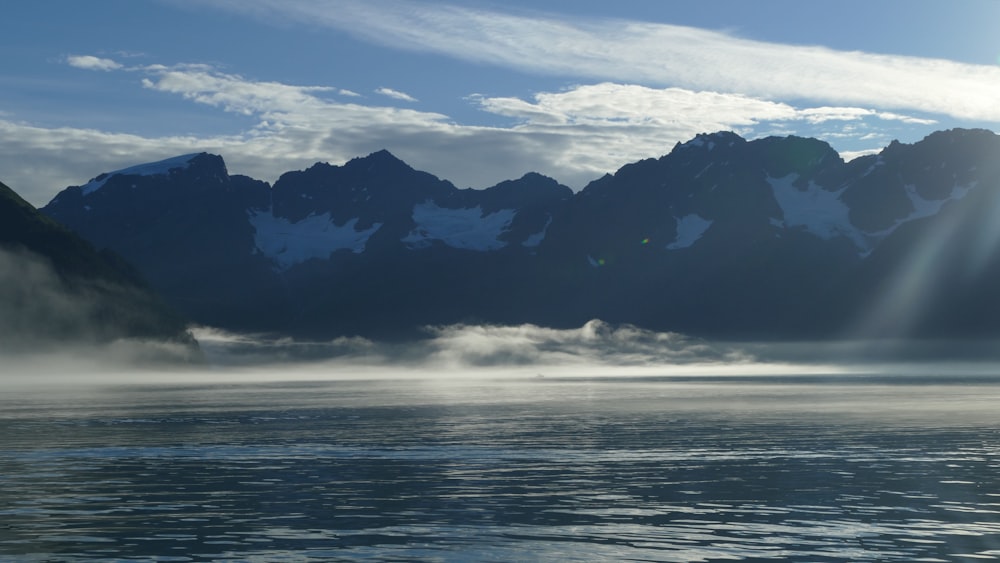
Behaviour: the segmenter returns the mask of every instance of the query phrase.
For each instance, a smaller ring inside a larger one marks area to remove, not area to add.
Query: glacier
[[[417,227],[401,240],[411,248],[423,248],[429,246],[433,240],[439,240],[451,248],[481,251],[492,251],[505,247],[507,243],[498,239],[510,226],[516,213],[515,209],[502,209],[489,214],[484,214],[480,206],[469,208],[443,208],[429,200],[414,206],[412,218]]]
[[[313,213],[298,222],[291,222],[281,217],[275,217],[271,210],[248,210],[248,218],[255,231],[254,242],[257,249],[265,256],[274,261],[277,271],[285,271],[293,266],[314,258],[326,259],[336,250],[349,250],[356,254],[363,252],[369,238],[381,227],[383,223],[376,223],[368,229],[359,231],[355,229],[359,219],[354,218],[339,226],[334,224],[329,213],[317,215]]]
[[[676,250],[690,247],[699,240],[712,224],[712,220],[705,219],[696,214],[690,214],[683,217],[675,218],[677,224],[675,241],[665,247],[669,250]]]

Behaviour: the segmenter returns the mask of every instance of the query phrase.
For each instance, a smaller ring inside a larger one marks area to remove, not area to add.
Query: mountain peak
[[[838,152],[825,141],[813,138],[790,135],[785,137],[773,136],[756,140],[751,142],[757,154],[757,159],[770,174],[775,177],[782,177],[792,173],[807,177],[820,170],[825,162],[843,161]]]
[[[391,153],[391,152],[383,148],[368,155],[369,158],[384,158],[396,160],[400,160]]]
[[[383,165],[392,165],[397,166],[401,165],[410,168],[410,166],[387,150],[385,149],[381,149],[364,157],[357,157],[348,162],[348,164],[356,162]]]
[[[214,164],[221,165],[224,171],[225,165],[221,156],[202,152],[177,156],[158,161],[141,164],[110,172],[103,173],[92,179],[86,184],[81,187],[82,194],[86,196],[102,188],[109,179],[116,176],[152,176],[167,175],[175,170],[188,168],[194,164],[205,161],[212,160]]]
[[[719,146],[732,146],[736,144],[741,144],[747,141],[735,133],[730,131],[719,131],[712,133],[699,133],[692,139],[684,143],[676,143],[674,150],[680,149],[697,148],[704,148],[710,151]]]

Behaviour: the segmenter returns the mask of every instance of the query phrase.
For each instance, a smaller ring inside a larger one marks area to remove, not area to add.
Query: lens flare
[[[853,337],[865,339],[874,339],[905,335],[919,319],[924,310],[923,306],[934,294],[940,282],[941,272],[935,266],[941,262],[949,247],[948,241],[950,237],[946,236],[925,236],[918,248],[903,260],[900,267],[888,277],[869,311],[852,332]],[[934,231],[954,230],[957,225],[952,223]]]
[[[924,319],[930,304],[949,298],[963,286],[972,284],[987,273],[991,264],[995,263],[1000,245],[1000,193],[974,183],[968,196],[974,201],[953,201],[946,204],[926,226],[910,253],[898,261],[898,266],[885,280],[867,313],[854,327],[850,337],[869,338],[882,338],[907,335]]]

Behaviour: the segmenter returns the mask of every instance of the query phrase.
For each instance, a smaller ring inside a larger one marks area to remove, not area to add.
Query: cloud
[[[403,92],[384,87],[380,87],[374,91],[381,95],[394,99],[409,102],[417,102],[417,99]]]
[[[846,163],[857,158],[876,154],[880,151],[876,149],[870,149],[872,150],[852,151],[843,151],[839,154]]]
[[[214,0],[214,5],[274,21],[293,21],[349,33],[363,40],[400,49],[425,52],[532,73],[733,93],[770,99],[804,99],[846,105],[936,113],[962,119],[1000,122],[1000,104],[996,104],[996,92],[1000,91],[1000,67],[959,63],[947,60],[836,50],[818,46],[789,45],[744,39],[730,34],[691,27],[611,19],[591,20],[544,14],[521,15],[441,4],[422,4],[418,11],[410,3],[393,0],[248,0],[241,2]]]
[[[249,115],[266,115],[270,112],[286,112],[294,110],[303,113],[317,110],[322,103],[316,96],[320,93],[336,92],[336,88],[320,86],[293,86],[275,82],[250,81],[239,76],[217,73],[210,68],[198,67],[192,68],[186,67],[166,68],[155,66],[147,69],[155,78],[144,78],[141,83],[145,88],[177,94],[196,102],[222,108],[226,111]]]
[[[69,65],[74,67],[88,70],[109,71],[121,69],[124,66],[114,60],[88,55],[78,55],[76,56],[68,56],[66,60]]]
[[[863,119],[867,117],[873,117],[888,121],[897,121],[909,124],[924,125],[937,125],[937,120],[911,116],[890,112],[882,112],[869,109],[853,107],[818,107],[801,110],[796,114],[810,123],[817,124],[832,121],[854,121]]]
[[[754,124],[766,120],[780,120],[796,118],[797,112],[792,106],[738,95],[712,92],[699,92],[678,88],[657,89],[639,85],[602,83],[574,87],[561,92],[535,94],[533,103],[516,98],[488,98],[480,96],[473,97],[485,111],[518,118],[535,125],[578,126],[595,125],[617,127],[645,126],[654,127],[674,127],[683,124],[699,127],[706,125],[720,127]]]

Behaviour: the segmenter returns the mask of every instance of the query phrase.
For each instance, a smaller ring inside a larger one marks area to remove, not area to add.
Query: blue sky
[[[769,1],[576,1],[220,0],[41,0],[7,4],[0,28],[0,179],[40,206],[66,185],[83,183],[102,172],[200,150],[223,154],[231,171],[273,181],[280,173],[322,161],[338,164],[385,147],[412,165],[464,186],[481,188],[535,170],[576,188],[631,161],[661,155],[700,132],[733,130],[748,138],[794,134],[823,138],[847,158],[882,148],[893,139],[914,143],[933,130],[955,127],[1000,128],[1000,2],[992,0]]]

